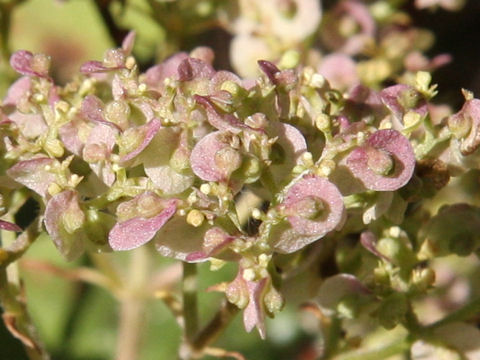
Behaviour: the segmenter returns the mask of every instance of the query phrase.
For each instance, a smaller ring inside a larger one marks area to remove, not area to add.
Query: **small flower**
[[[135,39],[135,32],[131,31],[125,38],[122,43],[122,47],[118,49],[110,49],[105,52],[103,61],[89,61],[83,64],[80,69],[80,72],[87,75],[107,72],[121,69],[126,68],[126,63],[127,57],[132,51]]]
[[[50,59],[47,55],[41,54],[32,54],[31,52],[24,50],[19,50],[12,55],[10,59],[10,64],[14,70],[23,75],[45,78],[50,79],[48,74],[50,65]]]
[[[368,42],[373,40],[376,29],[376,25],[374,20],[371,15],[367,6],[361,2],[356,0],[344,0],[337,3],[331,12],[326,15],[323,24],[322,39],[330,49],[334,49],[337,51],[352,55],[360,53],[364,50]]]
[[[413,111],[422,117],[426,116],[428,112],[427,104],[425,98],[416,89],[408,85],[400,84],[385,88],[380,93],[380,97],[382,101],[393,114],[393,124],[395,129],[401,131],[404,127],[404,117],[409,111]]]
[[[283,307],[283,299],[279,292],[273,286],[270,277],[263,277],[259,279],[249,279],[249,273],[247,269],[240,268],[235,279],[226,287],[225,293],[228,300],[243,310],[243,320],[246,331],[249,332],[256,326],[262,339],[266,338],[265,315],[272,316]]]

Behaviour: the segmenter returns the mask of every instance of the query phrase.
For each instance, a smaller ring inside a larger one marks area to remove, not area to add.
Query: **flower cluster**
[[[18,51],[10,58],[11,67],[22,76],[10,87],[0,109],[1,152],[3,157],[0,190],[3,214],[9,212],[8,204],[24,186],[39,203],[42,225],[61,254],[70,261],[86,252],[126,251],[151,244],[160,255],[188,262],[237,262],[239,274],[230,282],[216,286],[230,302],[242,309],[246,331],[256,328],[265,337],[265,316],[274,316],[284,305],[282,282],[292,276],[294,266],[309,266],[295,254],[312,252],[324,245],[333,246],[339,271],[321,284],[316,301],[325,314],[352,320],[364,309],[388,329],[411,320],[409,297],[425,293],[435,281],[427,260],[450,254],[466,256],[480,249],[478,237],[480,208],[466,204],[446,205],[437,212],[417,210],[422,200],[433,196],[454,178],[474,169],[480,170],[477,151],[480,144],[480,101],[464,90],[465,104],[456,114],[430,102],[437,91],[428,72],[450,60],[446,55],[429,60],[421,55],[427,34],[402,24],[403,18],[390,12],[386,1],[370,6],[355,0],[340,1],[327,12],[320,28],[322,43],[333,52],[325,56],[310,48],[307,60],[298,58],[306,39],[314,34],[321,20],[319,1],[281,1],[280,7],[274,0],[258,2],[240,1],[241,15],[233,25],[232,62],[240,74],[213,68],[214,52],[205,46],[178,53],[142,73],[132,53],[135,35],[132,31],[119,48],[108,50],[102,60],[86,62],[68,84],[58,85],[49,74],[50,59],[47,55]],[[11,221],[0,220],[0,229],[18,232],[22,230]],[[18,257],[13,250],[0,260],[4,266]],[[396,76],[399,84],[384,87],[379,85]],[[436,1],[432,5],[453,6],[453,1]],[[252,66],[251,60],[260,54],[265,56]],[[343,253],[342,246],[351,250],[351,258]],[[430,4],[425,1],[416,1],[419,8]],[[355,254],[365,259],[349,262]],[[345,239],[353,239],[355,245],[348,245]]]

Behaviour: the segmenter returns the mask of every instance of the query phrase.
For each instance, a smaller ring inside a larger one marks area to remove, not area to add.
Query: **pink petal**
[[[9,119],[15,123],[18,127],[23,136],[29,139],[33,139],[38,137],[44,134],[48,129],[48,127],[43,118],[42,114],[26,114],[16,111],[8,116]]]
[[[86,142],[86,145],[95,144],[101,144],[105,145],[106,149],[111,152],[116,143],[116,137],[118,133],[115,129],[103,123],[99,123],[92,129]]]
[[[125,68],[125,52],[121,49],[112,49],[105,52],[104,62],[96,61],[89,61],[83,64],[80,69],[80,72],[87,75],[107,72],[121,69]]]
[[[102,123],[98,123],[91,131],[83,149],[82,154],[83,159],[90,163],[90,167],[102,182],[108,186],[112,185],[116,178],[116,176],[112,168],[111,162],[107,161],[116,142],[116,137],[118,132],[115,128]]]
[[[150,143],[160,128],[162,123],[157,119],[153,119],[146,124],[139,127],[139,128],[144,134],[142,141],[137,148],[122,157],[121,162],[125,162],[131,160],[142,152]]]
[[[405,185],[410,179],[413,174],[416,161],[414,152],[409,140],[398,131],[390,129],[386,129],[377,131],[370,136],[364,146],[358,147],[349,154],[346,161],[348,167],[355,177],[359,179],[367,189],[379,191],[394,191]],[[394,163],[393,169],[393,173],[389,175],[384,175],[377,173],[370,168],[368,164],[370,156],[366,148],[369,147],[379,150],[391,158]]]
[[[199,46],[195,48],[190,52],[190,57],[193,58],[198,59],[210,65],[212,65],[214,61],[215,57],[215,53],[214,52],[211,48],[204,46]]]
[[[297,79],[296,72],[292,69],[280,70],[272,63],[268,61],[264,60],[260,60],[257,62],[260,68],[266,75],[272,83],[278,87],[283,88],[291,86],[296,83]]]
[[[167,203],[165,208],[158,214],[151,218],[137,217],[118,223],[112,229],[109,234],[109,243],[113,250],[120,251],[133,249],[143,245],[152,239],[160,228],[175,214],[177,207],[177,201],[174,198]]]
[[[187,57],[178,65],[177,72],[177,79],[181,81],[188,81],[200,79],[211,79],[215,75],[215,71],[211,65],[201,60],[195,58]]]
[[[21,232],[22,230],[19,226],[13,223],[5,221],[0,219],[0,229],[4,230],[17,232]]]
[[[110,70],[110,69],[103,65],[104,64],[100,61],[89,61],[83,64],[82,64],[80,68],[80,72],[84,74],[90,74],[94,73],[107,71]]]
[[[264,60],[258,60],[257,62],[260,68],[265,74],[268,78],[273,84],[277,84],[277,81],[276,76],[280,71],[278,67],[271,62]]]
[[[174,151],[184,150],[185,160],[188,164],[189,156],[188,144],[183,144],[182,137],[173,127],[161,127],[158,131],[148,146],[139,156],[141,162],[143,162],[145,172],[157,188],[161,190],[165,194],[171,195],[181,193],[191,186],[194,178],[193,174],[187,173],[179,173],[171,166],[170,162]],[[161,153],[157,149],[162,149]]]
[[[206,110],[208,122],[215,128],[222,131],[229,131],[233,133],[239,133],[241,129],[245,129],[249,128],[233,115],[227,113],[221,114],[210,99],[209,97],[205,96],[198,95],[194,95],[195,101],[199,104]]]
[[[367,6],[360,1],[352,0],[346,0],[338,3],[330,13],[330,17],[324,21],[325,24],[322,33],[322,39],[329,47],[350,55],[353,55],[363,51],[366,44],[367,40],[375,36],[375,22],[371,15]],[[347,17],[352,20],[357,24],[359,29],[357,33],[346,37],[339,30],[340,18]]]
[[[263,304],[263,293],[267,284],[268,280],[266,277],[258,281],[247,281],[246,284],[248,289],[249,297],[249,302],[243,313],[243,320],[246,331],[249,332],[256,326],[262,339],[265,339],[266,335],[265,322],[265,312]]]
[[[370,231],[365,231],[361,233],[360,238],[360,242],[363,247],[371,253],[378,257],[383,259],[389,262],[391,262],[391,260],[386,256],[377,250],[376,245],[377,239],[374,233]]]
[[[31,79],[27,76],[23,76],[14,82],[9,88],[3,102],[3,106],[12,105],[16,106],[21,99],[25,96],[27,92],[31,90]]]
[[[21,161],[16,164],[7,170],[7,175],[16,181],[22,184],[28,188],[36,192],[43,197],[47,196],[47,191],[50,184],[56,180],[56,176],[45,168],[53,164],[54,160],[49,158],[37,158],[35,159]]]
[[[131,53],[133,48],[136,36],[136,35],[135,31],[130,31],[124,39],[122,43],[122,49],[125,54],[128,55]]]
[[[383,119],[388,113],[388,111],[383,104],[380,96],[378,92],[363,85],[360,84],[353,87],[349,93],[345,106],[345,111],[349,118],[353,120],[359,121],[365,118],[369,118],[373,115],[378,120]]]
[[[78,196],[78,192],[71,190],[66,190],[52,197],[48,202],[45,211],[45,227],[55,245],[61,254],[70,260],[77,258],[84,250],[85,235],[81,229],[85,221],[85,216],[79,205]],[[72,221],[73,219],[78,228],[72,234],[67,230],[64,221]]]
[[[188,58],[188,53],[182,52],[171,56],[166,60],[162,63],[155,66],[147,70],[146,75],[145,82],[150,86],[159,89],[163,89],[165,79],[170,78],[177,74],[177,70],[181,62],[187,58]]]

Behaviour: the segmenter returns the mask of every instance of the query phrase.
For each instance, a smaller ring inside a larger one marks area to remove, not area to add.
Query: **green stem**
[[[325,352],[322,358],[327,359],[331,357],[337,350],[338,344],[340,338],[341,324],[340,320],[335,316],[331,318],[331,322],[326,330],[327,334],[326,333],[325,346]]]
[[[193,347],[196,351],[200,352],[215,341],[220,335],[234,317],[239,311],[239,308],[235,305],[227,301],[225,301],[217,313],[213,318],[198,334],[195,339],[193,343]]]
[[[3,309],[3,313],[2,318],[7,328],[13,336],[21,341],[30,360],[47,360],[50,358],[39,339],[36,329],[28,312],[26,302],[24,291],[18,272],[18,263],[14,262],[6,266],[0,266],[0,304]],[[3,244],[10,248],[19,241],[15,238],[15,233],[7,231],[1,231],[0,234]],[[18,237],[20,238],[25,236],[26,231]],[[9,252],[2,249],[7,254]]]
[[[183,262],[183,279],[182,284],[183,306],[184,330],[185,341],[191,345],[198,329],[198,315],[197,292],[197,269],[195,264]]]

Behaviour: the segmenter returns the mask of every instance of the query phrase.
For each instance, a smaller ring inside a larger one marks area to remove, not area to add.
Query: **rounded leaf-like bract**
[[[116,128],[121,130],[119,126],[112,122],[106,120],[104,114],[104,105],[101,99],[100,99],[94,95],[87,95],[82,102],[80,111],[82,116],[87,119],[95,123],[100,123],[108,125]]]
[[[154,242],[157,251],[163,256],[177,259],[188,262],[199,262],[208,260],[207,257],[201,258],[197,258],[196,254],[204,251],[204,236],[210,226],[206,221],[200,227],[195,227],[187,223],[186,222],[185,217],[175,215],[166,225],[159,230],[155,237]]]
[[[335,185],[326,179],[315,175],[304,176],[304,177],[290,188],[282,204],[291,228],[286,228],[280,229],[279,233],[274,234],[275,238],[274,248],[279,252],[286,253],[294,252],[315,241],[321,238],[330,232],[341,227],[345,218],[345,209],[342,195]]]
[[[356,178],[360,180],[367,189],[378,191],[393,191],[398,189],[405,185],[412,177],[415,165],[415,155],[412,147],[408,139],[398,131],[390,129],[384,129],[377,131],[369,136],[365,144],[354,149],[348,156],[346,160],[347,166]]]
[[[56,180],[55,174],[49,171],[49,167],[54,164],[54,160],[46,157],[40,157],[38,158],[21,161],[17,163],[9,169],[7,171],[7,175],[14,180],[39,194],[43,197],[47,195],[47,191],[50,184]]]
[[[179,167],[188,166],[189,150],[186,145],[182,145],[182,134],[171,127],[160,127],[146,149],[139,154],[140,161],[144,163],[144,171],[157,188],[159,188],[165,194],[171,195],[181,193],[192,185],[194,176],[188,171],[182,171],[172,167],[172,159],[176,153],[181,149],[185,159],[181,158],[181,163]],[[162,152],[157,150],[162,148]]]
[[[448,118],[448,126],[456,138],[461,138],[460,150],[463,156],[471,155],[480,145],[480,99],[470,99],[472,100],[467,100],[461,110]]]
[[[160,120],[155,118],[147,123],[137,128],[137,136],[141,138],[141,140],[135,148],[131,151],[126,154],[121,158],[121,162],[125,162],[130,160],[134,158],[142,152],[150,143],[153,139],[156,133],[157,133],[161,126]]]
[[[276,184],[279,184],[289,176],[294,166],[298,164],[302,156],[307,150],[307,146],[306,141],[302,133],[295,127],[289,124],[276,121],[274,122],[270,122],[266,131],[269,137],[278,137],[273,147],[271,156],[274,158],[270,168],[273,178]]]
[[[196,144],[191,153],[190,159],[192,170],[200,179],[207,181],[222,181],[227,179],[234,168],[231,167],[238,162],[237,154],[238,156],[240,154],[237,152],[221,139],[221,136],[225,133],[218,131],[209,134],[203,138]]]
[[[150,217],[137,216],[118,223],[113,227],[109,234],[109,243],[113,250],[119,251],[124,250],[130,250],[139,247],[152,239],[160,228],[175,214],[177,206],[177,200],[171,198],[165,205],[164,209],[154,216]]]
[[[59,251],[67,260],[72,260],[78,257],[84,251],[86,236],[82,229],[85,223],[85,214],[81,209],[79,203],[78,195],[77,191],[71,190],[66,190],[55,195],[48,202],[45,211],[45,227],[52,240]]]

